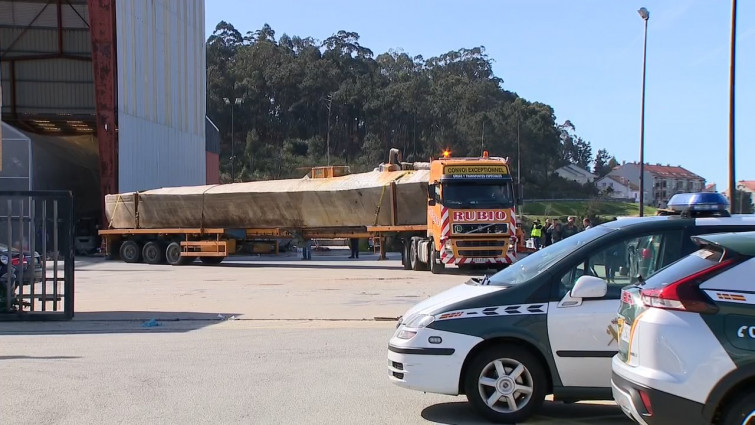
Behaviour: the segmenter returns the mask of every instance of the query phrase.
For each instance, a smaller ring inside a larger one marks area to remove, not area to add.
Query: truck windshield
[[[473,208],[477,207],[492,208],[510,208],[514,206],[512,184],[508,182],[485,183],[481,182],[451,182],[443,184],[443,197],[442,201],[444,206],[455,208]]]
[[[501,286],[508,286],[520,284],[528,281],[547,270],[552,266],[582,246],[614,231],[614,229],[604,226],[597,226],[569,237],[527,256],[490,277],[490,285]]]

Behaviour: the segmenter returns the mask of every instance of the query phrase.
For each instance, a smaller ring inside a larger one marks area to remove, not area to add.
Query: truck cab
[[[414,237],[410,242],[408,255],[412,268],[416,269],[424,263],[436,274],[447,265],[456,265],[463,268],[477,266],[500,269],[516,261],[515,244],[516,227],[515,206],[517,202],[515,186],[507,159],[488,156],[486,151],[482,157],[467,157],[453,158],[446,150],[443,157],[430,162],[426,237]]]

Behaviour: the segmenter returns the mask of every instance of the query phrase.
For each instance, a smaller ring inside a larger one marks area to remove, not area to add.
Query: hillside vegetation
[[[594,187],[578,187],[553,174],[556,169],[570,163],[601,176],[609,172],[619,162],[604,149],[598,149],[577,134],[574,123],[569,120],[557,123],[553,108],[541,102],[521,97],[493,73],[492,63],[483,46],[456,49],[430,58],[401,51],[375,52],[363,45],[357,32],[342,30],[323,40],[291,34],[277,34],[269,25],[243,34],[228,22],[220,22],[207,41],[207,114],[220,130],[220,165],[222,182],[302,177],[301,169],[322,165],[349,165],[354,173],[369,170],[386,160],[390,148],[400,148],[406,161],[426,161],[449,148],[453,156],[480,156],[485,149],[493,156],[511,157],[514,172],[527,184],[527,196],[545,198],[557,197],[591,197],[598,193]]]
[[[576,201],[562,201],[558,200],[531,202],[525,200],[523,205],[519,206],[518,212],[531,219],[538,218],[546,218],[555,217],[564,218],[571,215],[579,218],[580,220],[585,217],[599,218],[601,222],[613,219],[614,217],[627,216],[639,216],[639,204],[599,199],[594,200]],[[644,211],[644,215],[649,216],[655,215],[657,210],[653,207],[645,206]]]

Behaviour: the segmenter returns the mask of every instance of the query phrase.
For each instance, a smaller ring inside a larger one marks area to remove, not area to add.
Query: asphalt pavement
[[[466,424],[485,423],[467,406],[465,398],[421,393],[396,387],[387,378],[386,353],[388,340],[394,328],[394,319],[418,301],[470,278],[455,271],[443,276],[402,270],[398,260],[376,261],[376,256],[363,255],[358,261],[342,258],[337,251],[317,256],[309,263],[292,256],[237,259],[224,265],[179,267],[136,265],[92,259],[77,260],[76,287],[76,316],[73,321],[49,323],[0,323],[0,411],[6,424],[378,424]],[[613,402],[567,404],[547,402],[539,415],[527,424],[630,424]]]

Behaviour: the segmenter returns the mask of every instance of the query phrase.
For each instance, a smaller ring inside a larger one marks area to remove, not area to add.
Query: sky
[[[243,34],[269,24],[278,38],[284,33],[323,40],[340,30],[358,32],[361,44],[377,54],[395,50],[428,58],[457,49],[484,46],[497,76],[503,79],[503,87],[528,100],[543,102],[553,107],[558,124],[570,119],[578,135],[591,142],[594,154],[604,148],[620,162],[640,161],[642,71],[644,22],[636,11],[643,6],[649,10],[647,45],[645,113],[645,163],[679,165],[717,185],[719,191],[727,190],[729,175],[729,85],[731,21],[731,0],[564,1],[560,0],[402,0],[359,1],[335,0],[300,0],[285,3],[255,0],[210,0],[206,2],[206,38],[221,20],[231,23]],[[751,121],[755,115],[755,1],[739,1],[737,8],[735,102],[735,180],[755,180],[755,128]],[[512,156],[504,151],[495,155]]]

